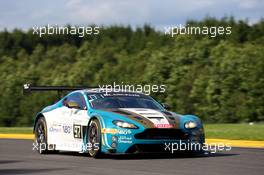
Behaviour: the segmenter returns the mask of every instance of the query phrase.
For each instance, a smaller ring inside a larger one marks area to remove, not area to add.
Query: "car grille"
[[[188,139],[188,134],[183,132],[182,130],[178,129],[147,129],[141,133],[135,134],[135,138],[138,139],[161,139],[178,140],[184,140]]]
[[[148,144],[150,145],[146,144],[134,144],[136,145],[132,145],[126,152],[127,153],[165,153],[165,148],[164,144]]]

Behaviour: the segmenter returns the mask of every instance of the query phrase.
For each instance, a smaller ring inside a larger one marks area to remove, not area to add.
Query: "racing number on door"
[[[81,125],[75,125],[73,126],[74,132],[73,131],[74,135],[74,138],[81,138],[82,134],[81,127]]]

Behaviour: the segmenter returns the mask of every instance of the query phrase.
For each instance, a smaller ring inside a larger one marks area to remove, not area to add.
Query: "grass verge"
[[[251,125],[244,123],[246,124],[205,124],[204,129],[205,127],[206,138],[230,139],[235,140],[264,140],[264,124],[255,124]]]
[[[31,127],[0,127],[0,134],[32,134],[33,132],[33,128]]]

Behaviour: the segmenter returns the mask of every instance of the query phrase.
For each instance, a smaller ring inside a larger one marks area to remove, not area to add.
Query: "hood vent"
[[[148,117],[146,118],[153,119],[163,119],[163,117]]]
[[[125,115],[132,115],[129,113],[124,111],[118,110],[114,111],[111,112],[113,112]]]

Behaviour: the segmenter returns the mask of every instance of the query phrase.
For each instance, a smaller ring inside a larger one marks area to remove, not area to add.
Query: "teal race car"
[[[183,146],[185,150],[195,152],[199,152],[205,140],[203,126],[201,120],[197,117],[193,115],[181,115],[167,110],[165,105],[161,104],[149,96],[142,93],[118,91],[109,91],[99,88],[86,89],[77,88],[68,90],[74,90],[54,104],[46,107],[36,115],[34,126],[35,141],[34,144],[39,153],[46,153],[54,151],[71,151],[83,153],[89,153],[90,156],[97,157],[103,154],[113,154],[136,153],[141,152],[145,153],[152,152],[167,153],[182,150]],[[24,90],[28,91],[48,89],[45,87],[34,88],[29,85],[24,85]],[[56,87],[55,90],[66,90]],[[186,146],[187,144],[192,146]]]

